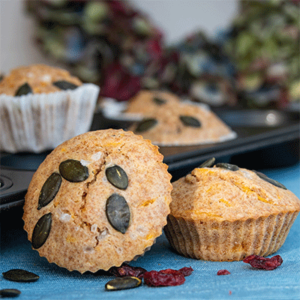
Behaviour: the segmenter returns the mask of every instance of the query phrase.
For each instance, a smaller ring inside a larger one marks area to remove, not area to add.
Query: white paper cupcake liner
[[[93,84],[84,84],[76,89],[46,94],[31,94],[18,97],[9,96],[4,94],[0,95],[0,151],[4,151],[12,153],[28,151],[37,153],[54,148],[66,140],[88,131],[91,124],[99,91],[99,87]]]

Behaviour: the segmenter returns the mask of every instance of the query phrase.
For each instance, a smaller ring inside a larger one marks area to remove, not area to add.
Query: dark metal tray
[[[300,116],[298,112],[294,112],[271,110],[235,110],[221,109],[214,112],[239,135],[236,139],[221,143],[207,145],[160,147],[160,151],[164,156],[164,161],[169,167],[169,171],[175,180],[185,175],[208,158],[213,157],[220,161],[225,161],[238,164],[242,167],[253,169],[260,169],[274,167],[281,167],[293,164],[299,161]],[[12,154],[2,153],[0,157],[0,180],[4,181],[4,177],[12,182],[12,186],[4,188],[0,186],[0,211],[6,209],[16,206],[21,205],[27,188],[33,174],[43,160],[50,151],[39,154],[25,153]],[[110,128],[127,128],[130,122],[106,120],[101,113],[97,113],[94,118],[91,130]],[[19,169],[13,171],[11,168]]]

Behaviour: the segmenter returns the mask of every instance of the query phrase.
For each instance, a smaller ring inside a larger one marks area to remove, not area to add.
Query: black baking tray
[[[238,164],[239,166],[252,169],[259,169],[277,167],[282,167],[294,164],[299,161],[300,119],[299,112],[291,111],[265,110],[251,110],[217,109],[213,111],[238,134],[236,139],[220,143],[194,146],[182,146],[160,147],[160,151],[164,156],[164,161],[169,167],[169,171],[175,180],[185,175],[208,158],[214,157],[219,161],[224,161]],[[28,153],[9,154],[5,153],[0,153],[0,164],[1,168],[0,179],[4,176],[10,179],[13,183],[11,187],[4,189],[0,187],[0,211],[16,206],[22,205],[24,196],[29,183],[34,172],[50,151],[38,154]],[[131,122],[106,119],[101,113],[96,113],[90,130],[110,128],[122,128],[126,129]]]

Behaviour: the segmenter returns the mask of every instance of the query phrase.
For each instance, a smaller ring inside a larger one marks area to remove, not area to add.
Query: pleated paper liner
[[[46,94],[30,94],[18,97],[14,97],[2,94],[0,97],[0,126],[1,130],[0,145],[0,151],[4,151],[12,153],[21,152],[33,152],[38,153],[47,150],[53,149],[66,140],[88,131],[91,125],[97,99],[99,91],[99,87],[93,84],[84,84],[74,90],[69,90]]]
[[[289,231],[299,212],[295,211],[285,213],[273,214],[267,217],[260,217],[256,219],[238,220],[232,222],[228,221],[212,221],[191,220],[180,218],[176,218],[171,215],[168,216],[168,223],[164,230],[171,246],[180,254],[187,257],[198,259],[214,261],[239,261],[250,255],[267,256],[278,251],[285,241]]]

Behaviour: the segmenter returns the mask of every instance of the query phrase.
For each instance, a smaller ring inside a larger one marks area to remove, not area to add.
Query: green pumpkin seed
[[[207,168],[212,167],[215,162],[215,158],[213,158],[215,157],[211,158],[207,160],[198,167],[200,168]]]
[[[0,298],[13,298],[19,296],[21,293],[22,292],[16,289],[3,289],[1,290],[0,291]]]
[[[260,172],[252,170],[260,177],[260,178],[273,185],[280,188],[287,190],[287,189],[284,185],[279,182],[275,180],[270,178],[264,174]]]
[[[4,75],[1,74],[0,77],[0,82],[4,79]]]
[[[35,249],[37,249],[41,247],[46,241],[50,233],[52,221],[52,217],[51,213],[48,213],[40,218],[35,227],[33,231],[32,238],[32,247]]]
[[[182,123],[186,126],[194,127],[197,128],[201,127],[201,122],[197,119],[193,117],[189,116],[180,116],[180,119]]]
[[[167,101],[163,99],[157,97],[153,97],[153,102],[154,100],[155,104],[160,105],[162,105],[166,103]]]
[[[15,96],[19,96],[26,95],[32,93],[33,93],[33,92],[29,84],[27,83],[25,83],[19,87],[15,94]]]
[[[42,188],[40,194],[39,199],[38,210],[47,205],[54,199],[59,190],[62,180],[61,175],[57,173],[52,173],[48,179],[47,179]]]
[[[107,200],[106,205],[106,215],[109,222],[114,229],[124,234],[127,230],[129,226],[130,218],[130,210],[128,205],[124,197],[120,195],[116,194],[112,194]]]
[[[157,125],[158,121],[157,120],[153,118],[148,118],[150,119],[145,119],[140,122],[136,129],[136,132],[143,132],[147,131],[153,127]]]
[[[111,291],[122,290],[126,289],[130,289],[135,288],[140,286],[142,281],[139,278],[131,276],[125,276],[127,277],[122,277],[114,279],[106,283],[105,288],[106,290]]]
[[[82,165],[78,160],[69,159],[60,163],[59,170],[62,177],[67,180],[71,182],[81,182],[86,180],[89,176],[89,172],[87,167]]]
[[[8,280],[18,282],[33,282],[38,280],[39,278],[39,276],[31,272],[25,270],[19,269],[13,269],[6,272],[2,273],[3,277]]]
[[[53,85],[57,87],[62,90],[70,90],[68,89],[72,90],[76,89],[78,86],[74,84],[64,80],[59,81],[53,82]]]
[[[128,178],[126,172],[120,167],[116,165],[106,169],[106,176],[109,182],[114,186],[120,189],[125,190],[128,186]]]
[[[231,171],[235,171],[239,170],[239,167],[235,165],[227,163],[220,163],[216,164],[216,167],[223,168]]]

